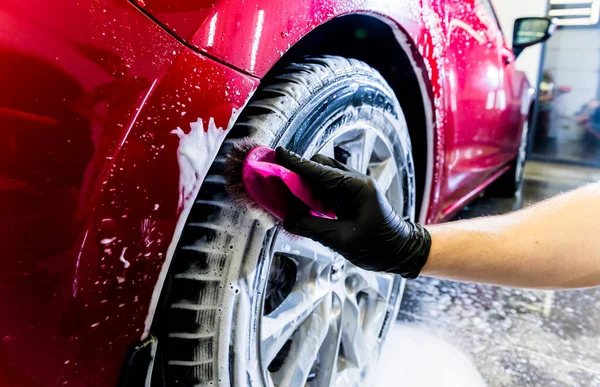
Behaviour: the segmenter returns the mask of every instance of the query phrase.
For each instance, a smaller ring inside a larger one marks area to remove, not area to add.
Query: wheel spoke
[[[358,305],[349,297],[344,304],[344,311],[342,319],[342,329],[341,340],[344,350],[345,358],[355,367],[361,368],[365,360],[367,345],[364,337],[360,319],[360,311]]]
[[[384,160],[385,161],[371,163],[369,166],[370,175],[375,179],[378,185],[382,192],[387,192],[398,173],[396,164],[391,157]]]
[[[321,348],[318,357],[320,361],[319,367],[320,371],[317,375],[317,386],[330,386],[334,380],[334,376],[337,372],[337,362],[340,348],[342,327],[342,307],[341,300],[334,295],[331,314],[329,329]]]
[[[276,309],[268,315],[263,316],[261,330],[261,351],[263,363],[268,366],[283,346],[297,329],[317,307],[329,292],[322,290],[320,294],[307,292],[307,287],[296,287]]]
[[[324,298],[315,311],[302,323],[297,332],[297,336],[288,354],[285,362],[278,372],[273,377],[279,387],[287,387],[304,386],[308,378],[309,373],[315,361],[325,339],[329,331],[331,310],[332,306],[332,299],[330,296]]]
[[[335,146],[333,141],[328,141],[318,152],[319,154],[327,156],[331,158],[335,158],[335,154],[334,150]]]
[[[351,287],[354,293],[362,292],[361,291],[377,295],[380,299],[387,299],[390,295],[393,287],[394,275],[390,274],[380,273],[373,272],[361,269],[355,266],[348,265],[347,272],[347,277],[350,277],[353,282]]]
[[[268,315],[263,316],[261,334],[261,348],[263,361],[266,366],[270,363],[300,325],[314,310],[322,300],[330,292],[328,287],[318,281],[319,276],[328,265],[334,261],[335,255],[331,250],[309,239],[293,236],[285,232],[278,232],[273,248],[273,254],[282,254],[295,262],[297,272],[293,290],[279,306]]]
[[[363,173],[366,173],[372,156],[376,141],[377,141],[378,137],[376,132],[372,130],[364,130],[362,139],[361,160],[360,166],[358,170]]]
[[[333,262],[335,255],[331,250],[318,243],[307,238],[303,238],[298,236],[294,236],[282,231],[277,234],[273,250],[274,253],[281,253],[294,259],[298,265],[305,265],[311,262],[316,262],[320,264],[327,264]]]
[[[373,130],[360,130],[360,132],[354,134],[352,138],[341,142],[337,144],[347,151],[350,155],[346,163],[348,167],[366,174],[377,139],[377,133]]]
[[[367,297],[361,299],[360,303],[356,303],[356,298],[352,297],[348,297],[344,304],[344,312],[342,316],[342,324],[341,341],[344,357],[337,362],[338,372],[336,380],[344,385],[355,385],[362,377],[362,372],[372,364],[377,356],[379,347],[378,341],[379,331],[384,318],[387,306],[386,301]]]

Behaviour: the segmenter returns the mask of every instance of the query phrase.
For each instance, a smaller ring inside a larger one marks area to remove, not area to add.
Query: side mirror
[[[544,17],[524,17],[515,20],[513,34],[513,50],[516,57],[527,47],[546,41],[554,32],[556,30],[557,26],[552,19]]]

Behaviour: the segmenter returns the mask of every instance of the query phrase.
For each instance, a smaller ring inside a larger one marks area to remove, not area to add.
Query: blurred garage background
[[[398,323],[384,349],[377,386],[566,386],[600,386],[600,289],[561,292],[521,290],[421,278],[408,282],[400,311]],[[507,41],[511,42],[514,19],[525,16],[549,16],[555,18],[559,28],[547,43],[526,49],[517,59],[516,66],[527,73],[530,83],[537,86],[537,102],[531,117],[530,136],[523,195],[514,199],[499,199],[482,196],[463,211],[457,219],[507,212],[600,179],[600,0],[491,0]]]

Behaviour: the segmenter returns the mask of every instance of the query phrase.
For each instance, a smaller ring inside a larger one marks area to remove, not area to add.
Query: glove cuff
[[[404,261],[403,270],[399,273],[403,278],[410,279],[414,279],[418,277],[422,269],[426,263],[430,252],[432,241],[430,233],[419,223],[410,224],[413,228],[411,238],[411,242],[413,254]]]

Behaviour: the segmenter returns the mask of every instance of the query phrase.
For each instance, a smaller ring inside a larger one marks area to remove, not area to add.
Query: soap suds
[[[187,134],[179,126],[170,132],[179,137],[179,144],[177,154],[180,174],[179,179],[179,192],[178,209],[179,217],[171,244],[170,244],[152,295],[141,338],[142,342],[148,337],[160,295],[168,270],[182,231],[194,201],[210,167],[217,154],[222,143],[242,110],[234,108],[227,127],[224,129],[216,126],[214,118],[210,117],[205,130],[203,119],[199,119],[195,122],[190,123],[190,129]],[[251,98],[251,93],[246,102]]]
[[[205,131],[203,119],[199,119],[195,122],[190,123],[190,130],[187,134],[179,127],[170,132],[177,135],[180,139],[177,157],[180,171],[179,184],[179,196],[178,209],[180,212],[193,201],[206,174],[228,131],[216,127],[213,117],[208,120],[207,129]]]
[[[128,247],[124,247],[120,256],[119,261],[123,263],[125,269],[126,269],[130,266],[130,262],[125,259],[125,255],[127,248]]]

